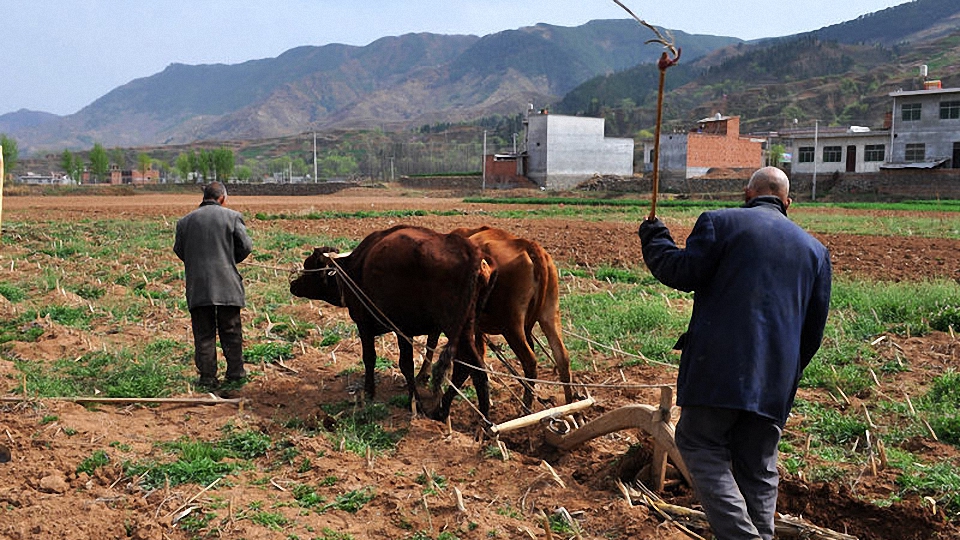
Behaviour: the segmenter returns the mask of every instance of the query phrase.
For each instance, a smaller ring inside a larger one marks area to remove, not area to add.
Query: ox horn
[[[352,251],[342,253],[334,252],[326,252],[321,254],[328,258],[333,259],[337,259],[346,257],[350,255]]]

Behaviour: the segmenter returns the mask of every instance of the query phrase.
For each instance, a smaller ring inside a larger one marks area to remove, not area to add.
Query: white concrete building
[[[627,138],[612,138],[604,136],[604,119],[599,118],[558,115],[542,112],[529,114],[526,120],[525,146],[526,152],[524,175],[545,189],[568,189],[597,175],[614,175],[628,177],[633,176],[634,140]]]
[[[868,128],[855,126],[847,127],[823,127],[818,125],[808,129],[780,130],[779,135],[783,139],[786,153],[791,154],[792,172],[803,174],[830,174],[836,172],[877,172],[889,157],[890,134],[888,130],[872,131]]]
[[[939,81],[926,81],[924,90],[899,91],[888,94],[893,99],[889,124],[878,130],[855,126],[845,127],[827,127],[817,124],[800,129],[780,130],[779,136],[791,158],[792,172],[799,174],[870,173],[885,169],[928,168],[960,168],[960,88],[942,89]]]
[[[892,99],[892,123],[889,143],[892,149],[888,164],[883,168],[906,168],[939,167],[960,168],[960,88],[940,88],[940,81],[926,81],[924,90],[894,92],[889,94]]]

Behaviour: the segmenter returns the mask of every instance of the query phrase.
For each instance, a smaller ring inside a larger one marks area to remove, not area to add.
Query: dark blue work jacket
[[[787,218],[784,207],[777,197],[763,196],[750,200],[744,207],[704,212],[698,219],[683,249],[678,248],[665,225],[659,220],[645,221],[639,229],[644,260],[653,275],[665,285],[694,294],[693,312],[683,344],[678,379],[677,404],[681,406],[705,406],[747,410],[770,418],[783,426],[791,409],[801,375],[820,345],[828,312],[831,287],[831,266],[828,251],[822,244]]]

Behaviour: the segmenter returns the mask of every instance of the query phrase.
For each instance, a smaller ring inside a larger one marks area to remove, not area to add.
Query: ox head
[[[337,276],[342,270],[338,260],[347,256],[351,253],[340,254],[336,248],[328,247],[314,248],[313,253],[305,259],[302,269],[297,272],[290,283],[290,291],[294,296],[325,301],[333,305],[344,306],[341,283]]]

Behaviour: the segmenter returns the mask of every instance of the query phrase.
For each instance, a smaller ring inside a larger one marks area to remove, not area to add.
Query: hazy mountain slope
[[[34,127],[58,120],[60,116],[53,114],[25,109],[21,109],[12,113],[8,113],[0,116],[0,133],[5,133]]]
[[[591,76],[624,68],[659,54],[656,47],[642,45],[650,32],[630,20],[596,21],[574,28],[541,25],[479,37],[417,34],[383,38],[363,47],[336,45],[294,48],[275,58],[255,60],[234,65],[172,65],[156,75],[135,80],[112,91],[78,112],[50,124],[18,129],[16,135],[26,150],[84,148],[98,141],[108,146],[187,142],[199,139],[228,139],[265,137],[344,126],[411,125],[494,114],[514,114],[530,103],[545,104]],[[692,36],[677,31],[693,55],[740,40],[714,36]]]
[[[383,38],[363,47],[337,45],[297,47],[277,57],[229,65],[171,65],[162,72],[122,85],[72,116],[5,123],[24,152],[89,147],[96,141],[109,146],[185,143],[197,140],[235,140],[274,137],[312,130],[376,126],[392,129],[521,112],[530,103],[562,112],[606,115],[610,134],[629,135],[653,125],[658,73],[653,63],[663,48],[643,43],[654,35],[631,19],[592,21],[574,28],[542,24],[479,37],[417,34]],[[887,92],[916,84],[917,64],[929,64],[932,76],[952,85],[960,55],[960,3],[955,0],[918,0],[798,36],[744,43],[735,38],[671,33],[683,53],[680,65],[668,71],[665,118],[677,126],[717,112],[742,115],[744,129],[773,129],[796,120],[875,125],[883,121]]]
[[[918,65],[929,65],[931,78],[940,78],[946,87],[960,86],[960,2],[937,0],[919,0],[814,32],[718,49],[693,62],[685,62],[667,71],[664,117],[668,127],[683,128],[698,119],[718,113],[741,115],[743,130],[765,131],[792,125],[793,120],[810,125],[816,119],[825,124],[881,126],[889,109],[889,91],[920,88]],[[649,64],[591,80],[567,94],[557,107],[559,112],[601,114],[608,118],[608,133],[626,136],[654,126],[656,87],[659,73],[654,65]],[[844,39],[828,41],[820,36],[840,36]],[[891,33],[891,25],[900,22],[899,31]],[[893,40],[894,46],[883,45]]]
[[[854,20],[826,27],[810,33],[823,40],[836,41],[843,43],[877,43],[890,46],[905,42],[916,42],[934,40],[956,31],[960,26],[960,4],[955,0],[915,0],[910,2],[861,16]]]

